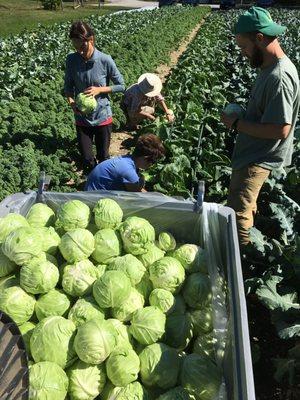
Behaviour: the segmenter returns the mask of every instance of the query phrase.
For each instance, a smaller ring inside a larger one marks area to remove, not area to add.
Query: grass
[[[97,6],[97,0],[90,0],[90,3],[84,3],[84,7],[80,7],[75,10],[73,8],[73,1],[63,3],[64,9],[55,11],[44,10],[42,7],[40,2],[36,0],[0,0],[0,38],[15,34],[21,33],[25,29],[30,30],[34,30],[38,25],[40,23],[44,25],[50,25],[57,22],[70,21],[81,19],[93,14],[98,14],[102,15],[117,11],[121,9],[128,9],[128,7],[123,7],[123,8],[106,5],[100,9]]]

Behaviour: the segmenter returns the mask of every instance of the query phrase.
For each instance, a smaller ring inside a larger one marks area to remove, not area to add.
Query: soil
[[[189,35],[181,44],[177,50],[173,51],[170,55],[170,63],[158,66],[154,72],[161,78],[162,82],[165,82],[167,77],[171,74],[173,68],[177,63],[180,56],[184,53],[188,46],[192,41],[195,37],[203,22],[202,20],[192,31]],[[112,157],[127,154],[129,150],[133,143],[132,139],[133,135],[126,131],[117,131],[112,133],[112,136],[110,148],[110,154]]]

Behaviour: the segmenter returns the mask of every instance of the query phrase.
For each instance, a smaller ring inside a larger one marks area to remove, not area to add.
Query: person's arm
[[[118,69],[115,63],[111,57],[109,57],[108,60],[108,76],[109,80],[113,82],[114,85],[111,85],[110,88],[111,93],[124,92],[125,90],[125,86],[124,79],[122,75]]]
[[[242,119],[238,119],[236,126],[236,132],[242,132],[251,136],[264,139],[270,139],[281,140],[286,138],[289,134],[291,128],[291,124],[282,124],[260,123],[256,123]],[[227,128],[231,129],[233,124],[237,120],[238,116],[233,114],[229,116],[225,114],[222,114],[221,121],[225,124]]]
[[[80,112],[77,107],[76,104],[74,96],[74,89],[75,85],[72,76],[71,70],[72,70],[71,66],[71,62],[69,57],[67,57],[66,62],[65,74],[64,81],[64,90],[67,101],[70,106],[75,114],[80,114]]]
[[[161,94],[157,96],[156,97],[157,101],[160,107],[162,108],[166,115],[168,122],[173,122],[175,118],[173,112],[170,110],[169,109],[166,104],[163,96]]]
[[[155,119],[156,119],[154,115],[151,114],[141,110],[138,112],[138,116],[139,115],[143,117],[152,120],[150,121],[155,121]]]
[[[136,172],[136,170],[130,169],[129,168],[123,178],[123,183],[126,191],[133,192],[139,192],[144,191],[145,180],[143,175]]]

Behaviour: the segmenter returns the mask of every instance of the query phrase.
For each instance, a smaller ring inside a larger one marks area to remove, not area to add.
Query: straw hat
[[[138,84],[139,88],[142,92],[144,94],[148,97],[153,97],[159,95],[162,89],[162,83],[159,77],[156,75],[152,73],[145,73],[140,76],[138,80]]]

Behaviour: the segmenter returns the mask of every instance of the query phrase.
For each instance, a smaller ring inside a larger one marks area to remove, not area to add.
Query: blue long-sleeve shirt
[[[112,93],[121,92],[125,90],[124,80],[115,63],[110,56],[101,52],[95,48],[94,52],[91,58],[87,61],[77,52],[69,54],[66,59],[66,64],[64,90],[65,94],[75,97],[89,87],[94,86],[102,87],[111,86]],[[94,126],[98,126],[103,122],[112,117],[112,113],[108,93],[102,93],[96,97],[98,105],[95,110],[91,115],[83,116],[75,114],[75,122],[81,125]],[[112,80],[113,85],[109,86]]]

